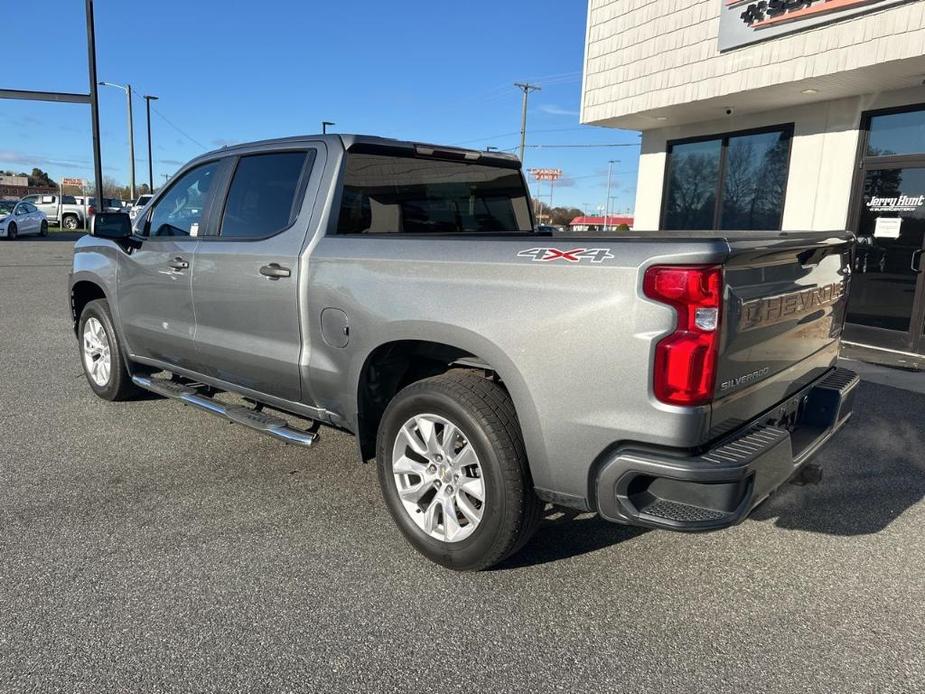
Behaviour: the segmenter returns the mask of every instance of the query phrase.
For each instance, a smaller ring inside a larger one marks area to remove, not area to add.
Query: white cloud
[[[568,116],[577,117],[580,113],[578,111],[564,108],[554,104],[544,104],[539,107],[540,111],[551,115]]]

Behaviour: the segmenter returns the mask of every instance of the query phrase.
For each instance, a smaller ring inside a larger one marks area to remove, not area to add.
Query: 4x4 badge
[[[579,248],[564,250],[547,247],[522,250],[516,254],[520,257],[529,257],[535,262],[547,262],[561,260],[573,263],[577,263],[587,259],[592,263],[599,263],[617,257],[606,248]]]

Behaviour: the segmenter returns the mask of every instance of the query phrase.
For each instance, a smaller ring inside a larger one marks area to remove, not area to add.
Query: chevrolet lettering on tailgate
[[[786,321],[814,310],[835,304],[845,295],[846,283],[837,282],[818,287],[769,297],[765,297],[743,302],[739,329],[742,331]]]

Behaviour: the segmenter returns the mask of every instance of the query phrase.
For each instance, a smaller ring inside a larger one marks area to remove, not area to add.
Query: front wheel
[[[102,299],[89,302],[82,311],[78,326],[78,334],[82,364],[89,385],[98,396],[106,400],[115,401],[129,399],[140,392],[131,379],[118,337],[113,325],[107,300]]]
[[[47,221],[44,220],[41,222],[39,235],[42,237],[46,237],[48,234],[48,226]]]
[[[7,231],[7,239],[12,240],[16,240],[18,232],[17,229],[16,224],[11,222],[8,226]]]
[[[534,494],[519,426],[511,399],[500,385],[476,373],[454,371],[414,383],[403,389],[389,404],[380,423],[377,444],[377,461],[380,485],[390,513],[409,542],[429,559],[455,570],[480,570],[498,563],[524,545],[538,525],[544,504]]]

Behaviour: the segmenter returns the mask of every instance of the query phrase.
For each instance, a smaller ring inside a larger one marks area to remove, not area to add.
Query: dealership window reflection
[[[788,174],[790,142],[792,125],[762,131],[727,135],[693,141],[669,143],[667,184],[662,217],[662,228],[672,230],[742,229],[746,230],[781,229],[785,189]]]

